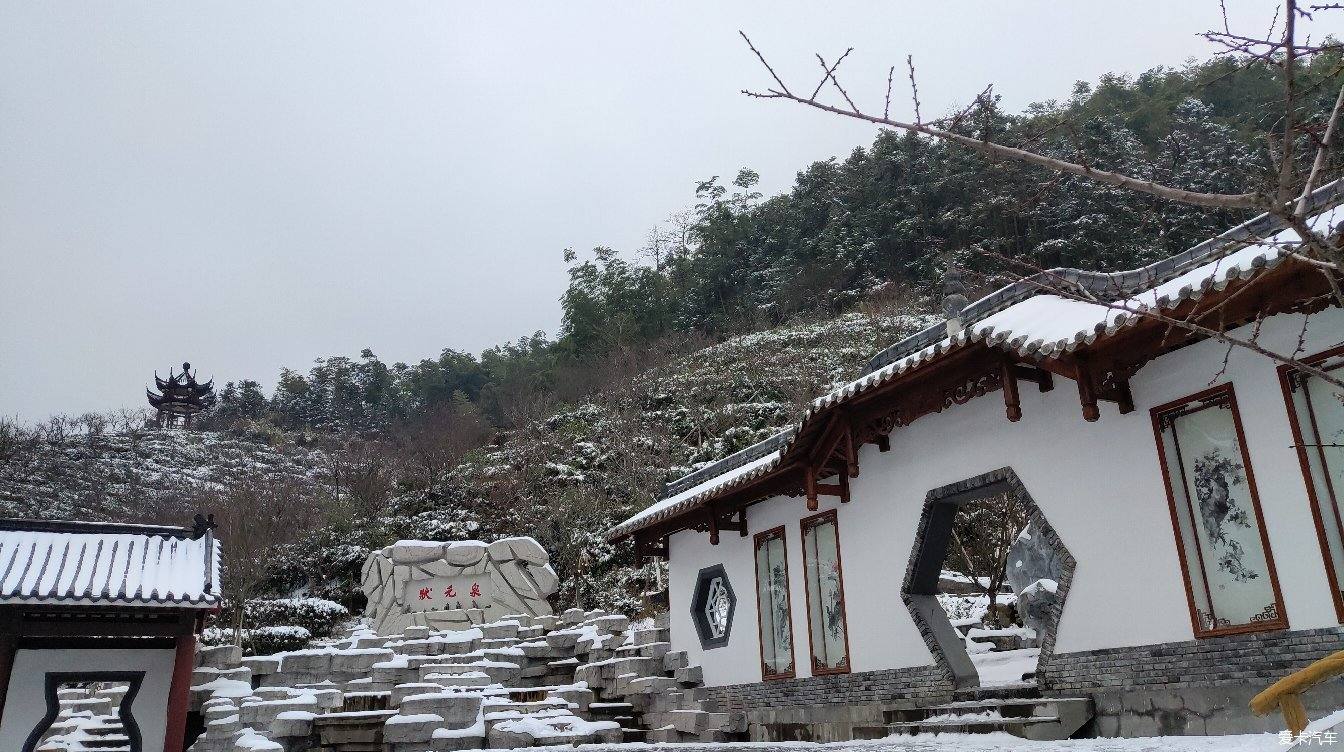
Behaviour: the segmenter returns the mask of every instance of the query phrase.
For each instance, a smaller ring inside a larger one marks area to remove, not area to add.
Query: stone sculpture
[[[1056,590],[1062,568],[1058,554],[1032,524],[1028,524],[1010,548],[1006,576],[1008,582],[1017,596],[1016,609],[1021,622],[1042,635],[1052,619],[1058,598]]]

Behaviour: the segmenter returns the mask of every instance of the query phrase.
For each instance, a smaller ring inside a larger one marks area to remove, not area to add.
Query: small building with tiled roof
[[[184,748],[195,642],[207,613],[220,607],[220,550],[212,532],[213,522],[199,517],[193,528],[141,525],[0,519],[0,749],[31,752],[49,735],[61,709],[60,697],[69,687],[112,686],[119,700],[114,727],[92,729],[101,745],[146,752],[180,752]]]
[[[877,354],[857,378],[814,400],[801,420],[775,436],[668,484],[659,501],[609,531],[612,541],[633,539],[640,555],[668,558],[673,649],[686,650],[724,710],[746,710],[754,739],[844,739],[883,731],[913,709],[976,697],[1002,703],[1078,700],[1090,715],[1070,732],[1125,736],[1277,730],[1278,720],[1252,718],[1246,702],[1274,679],[1344,646],[1344,518],[1336,498],[1344,484],[1344,404],[1322,375],[1344,377],[1344,316],[1331,293],[1340,276],[1296,254],[1297,234],[1267,214],[1151,266],[1116,274],[1052,269],[949,311],[949,318]],[[1034,671],[992,691],[983,681],[961,635],[936,600],[956,509],[1002,493],[1026,505],[1030,529],[1059,565]],[[1344,184],[1334,182],[1308,198],[1315,230],[1335,234],[1344,220]],[[1220,333],[1254,341],[1271,353],[1295,353],[1308,371],[1218,340]],[[1332,710],[1344,703],[1344,689],[1325,687],[1305,699]],[[1171,324],[1173,319],[1201,324],[1203,332]]]

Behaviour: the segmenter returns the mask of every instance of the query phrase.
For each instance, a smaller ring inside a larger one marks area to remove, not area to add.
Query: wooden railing
[[[1339,651],[1279,680],[1252,698],[1250,708],[1256,715],[1265,715],[1277,709],[1281,711],[1287,728],[1296,737],[1306,728],[1308,721],[1301,697],[1303,693],[1320,683],[1344,674],[1344,651]]]

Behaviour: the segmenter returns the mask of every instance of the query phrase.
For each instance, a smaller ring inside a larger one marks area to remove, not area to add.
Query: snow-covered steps
[[[1070,738],[1095,715],[1092,701],[1086,698],[992,697],[960,701],[931,707],[890,711],[885,714],[889,733],[911,735],[926,733],[988,733],[1001,731],[1032,740],[1060,740]]]

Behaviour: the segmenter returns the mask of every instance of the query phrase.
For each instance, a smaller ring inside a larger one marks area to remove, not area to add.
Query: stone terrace
[[[699,666],[689,666],[684,652],[671,652],[666,627],[634,627],[625,616],[572,609],[558,616],[512,616],[462,631],[433,631],[427,627],[408,627],[400,634],[378,636],[363,626],[345,638],[309,650],[243,658],[236,646],[208,647],[199,651],[192,683],[192,707],[203,714],[207,730],[190,747],[191,752],[433,752],[466,749],[510,749],[542,745],[632,741],[663,742],[724,742],[743,738],[744,720],[740,714],[721,713],[705,696]]]

